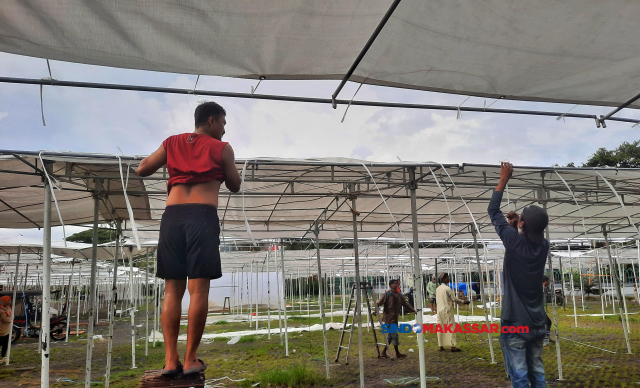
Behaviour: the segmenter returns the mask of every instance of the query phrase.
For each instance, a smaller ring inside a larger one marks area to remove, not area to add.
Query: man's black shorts
[[[220,242],[219,236],[220,232],[219,221],[216,208],[210,205],[202,204],[181,204],[167,206],[161,220],[158,248],[158,264],[156,276],[160,278],[167,279],[204,278],[216,279],[222,276],[219,246]]]

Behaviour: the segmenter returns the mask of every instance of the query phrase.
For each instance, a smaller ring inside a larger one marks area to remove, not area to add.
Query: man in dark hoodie
[[[513,166],[509,163],[501,163],[501,174],[500,181],[494,192],[488,208],[488,212],[492,222],[505,247],[504,266],[504,296],[501,317],[502,326],[525,326],[529,328],[529,333],[502,333],[499,338],[504,358],[505,367],[514,388],[527,387],[546,387],[542,355],[546,319],[543,291],[541,285],[544,274],[544,269],[550,244],[544,237],[544,231],[547,226],[549,218],[545,210],[533,205],[523,209],[518,220],[519,233],[511,226],[500,209],[503,192],[513,172]]]

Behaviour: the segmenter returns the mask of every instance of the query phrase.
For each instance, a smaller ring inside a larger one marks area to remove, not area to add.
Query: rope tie
[[[576,104],[570,109],[566,112],[562,114],[556,118],[556,121],[559,121],[561,119],[564,121],[562,122],[567,122],[564,120],[564,116],[570,112],[580,104]]]
[[[461,119],[461,111],[460,109],[463,104],[471,97],[469,95],[457,108],[457,119]]]
[[[362,82],[350,100],[349,103],[346,108],[342,119],[341,122],[342,123],[344,122],[346,115],[355,97],[359,91],[363,84]]]
[[[126,188],[128,184],[129,175],[129,171],[130,161],[127,165],[127,178],[125,183],[122,167],[122,163],[121,158],[118,154],[120,176],[123,189],[123,194],[125,201],[129,217],[131,224],[132,231],[136,245],[137,249],[141,251],[141,246],[138,234],[133,212],[128,196],[126,192]]]
[[[255,87],[251,86],[251,96],[253,96],[253,95],[258,88],[260,84],[265,78],[264,76],[260,76],[259,78],[259,82],[258,83]]]

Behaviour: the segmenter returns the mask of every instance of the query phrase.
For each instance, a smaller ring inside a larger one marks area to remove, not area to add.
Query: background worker
[[[437,322],[443,329],[446,325],[455,324],[455,319],[454,314],[455,308],[455,304],[467,304],[471,303],[467,300],[459,299],[456,294],[448,285],[450,281],[448,273],[445,272],[440,275],[440,285],[436,291],[436,300],[438,308],[437,315]],[[456,347],[456,333],[442,333],[438,332],[437,335],[439,348],[437,349],[440,351],[445,351],[444,346],[449,346],[451,352],[459,352],[462,350]]]
[[[0,343],[1,351],[0,358],[0,363],[6,362],[6,356],[11,335],[12,331],[11,324],[11,303],[12,299],[8,296],[2,296],[0,299]]]
[[[501,326],[529,326],[528,334],[510,333],[500,333],[500,341],[507,373],[514,388],[527,387],[546,387],[544,367],[542,360],[543,340],[546,332],[545,325],[547,318],[544,307],[543,283],[544,269],[550,244],[544,237],[544,231],[548,224],[549,218],[546,210],[534,205],[524,208],[519,217],[518,222],[519,233],[511,226],[500,209],[504,190],[513,172],[513,166],[509,163],[501,162],[500,180],[493,194],[487,210],[493,225],[505,248],[503,269],[504,279],[504,294],[501,313]]]
[[[427,285],[427,291],[430,302],[431,311],[431,315],[435,315],[437,313],[436,294],[437,285],[436,283],[436,279],[435,275],[433,275]]]
[[[400,282],[397,278],[390,281],[390,290],[386,291],[385,293],[377,303],[377,306],[384,306],[383,311],[383,322],[387,324],[398,324],[399,320],[399,316],[403,307],[407,310],[414,313],[416,312],[414,308],[408,304],[404,296],[399,290]],[[407,357],[406,355],[400,353],[399,348],[399,336],[397,331],[388,333],[387,343],[382,352],[380,357],[385,358],[389,358],[387,352],[388,346],[394,345],[396,357],[399,359],[403,359]]]
[[[223,181],[230,192],[240,191],[241,180],[235,164],[234,152],[229,143],[220,141],[225,133],[226,111],[214,102],[204,102],[195,109],[195,130],[191,133],[184,133],[167,138],[154,153],[141,161],[137,171],[139,176],[149,176],[166,164],[169,175],[166,207],[161,221],[157,257],[158,267],[156,276],[165,279],[165,296],[162,306],[161,321],[166,348],[165,365],[161,373],[166,376],[197,373],[206,369],[206,364],[197,358],[196,354],[205,325],[208,311],[208,298],[211,280],[222,277],[219,247],[220,224],[217,213],[219,191]],[[183,367],[177,349],[177,340],[180,326],[181,304],[188,280],[190,303],[188,312],[187,343]]]

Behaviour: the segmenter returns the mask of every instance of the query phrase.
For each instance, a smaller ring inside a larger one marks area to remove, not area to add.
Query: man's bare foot
[[[439,345],[438,351],[444,351],[445,350],[444,347],[440,346]]]
[[[181,366],[181,363],[178,357],[174,359],[170,360],[165,360],[165,365],[163,369],[164,370],[174,370]]]
[[[396,354],[397,359],[402,360],[400,359],[404,359],[408,356],[407,355],[399,353],[398,351]]]
[[[189,360],[185,359],[184,365],[183,367],[185,370],[200,366],[202,365],[200,361],[196,358]]]
[[[161,375],[169,377],[172,377],[180,374],[183,370],[182,365],[179,360],[172,360],[171,362],[167,362],[163,368],[161,374]]]
[[[380,355],[380,358],[388,358],[386,359],[390,358],[386,351],[387,350],[383,351]]]

